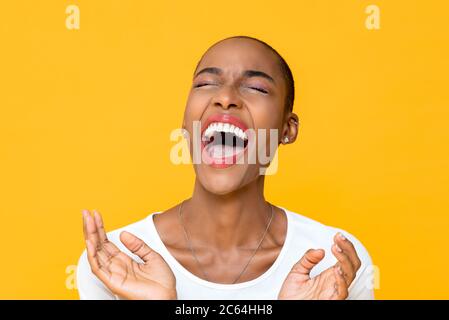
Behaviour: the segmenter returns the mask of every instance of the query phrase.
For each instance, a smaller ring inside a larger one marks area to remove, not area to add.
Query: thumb
[[[148,262],[150,259],[151,254],[154,252],[145,242],[136,236],[126,231],[122,231],[120,235],[120,239],[121,241],[126,247],[128,249],[134,254],[140,257],[144,262]]]
[[[306,275],[308,277],[313,267],[317,265],[324,257],[325,254],[323,249],[309,249],[303,256],[292,268],[292,272],[298,273],[302,275]]]

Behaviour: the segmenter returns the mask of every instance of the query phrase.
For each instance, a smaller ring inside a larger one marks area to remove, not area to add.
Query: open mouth
[[[245,132],[247,128],[240,120],[230,115],[216,115],[209,118],[203,130],[201,138],[202,140],[202,148],[203,160],[210,165],[223,168],[235,164],[239,155],[242,155],[247,147],[248,143],[248,138]]]

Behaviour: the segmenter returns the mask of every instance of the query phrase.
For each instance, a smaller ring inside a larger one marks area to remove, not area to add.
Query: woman
[[[298,132],[298,116],[292,112],[294,96],[294,83],[290,69],[282,57],[266,43],[250,37],[239,36],[221,40],[206,51],[197,65],[185,111],[183,124],[192,154],[194,143],[200,144],[202,162],[194,163],[196,177],[192,197],[163,212],[156,212],[142,220],[106,234],[100,213],[83,210],[84,232],[87,247],[80,258],[77,274],[79,295],[84,299],[372,299],[371,278],[371,260],[367,251],[357,239],[343,230],[327,226],[281,207],[270,204],[264,197],[264,175],[260,174],[262,165],[258,156],[255,162],[236,161],[252,151],[247,142],[254,142],[257,147],[268,147],[273,136],[253,136],[252,141],[247,134],[252,130],[270,129],[280,133],[275,145],[294,143]],[[194,122],[201,124],[201,134],[199,138],[194,135]],[[233,142],[225,141],[230,135]]]

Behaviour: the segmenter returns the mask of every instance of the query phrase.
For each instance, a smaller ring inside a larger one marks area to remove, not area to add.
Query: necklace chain
[[[190,251],[192,255],[199,267],[205,278],[205,279],[209,281],[209,277],[196,255],[189,236],[183,221],[182,209],[184,202],[183,200],[179,208],[178,215],[181,225],[183,229],[184,235]],[[235,284],[240,278],[246,270],[253,258],[257,252],[266,236],[274,216],[273,206],[270,203],[271,213],[270,219],[267,225],[262,237],[259,242],[256,248],[247,262],[242,270],[237,277],[232,283]]]

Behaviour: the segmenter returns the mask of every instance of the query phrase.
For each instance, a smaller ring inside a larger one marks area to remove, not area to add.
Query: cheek
[[[282,124],[283,113],[282,109],[278,104],[270,102],[262,103],[254,104],[250,105],[248,109],[254,122],[254,126],[257,128],[264,128],[268,130],[271,129],[279,129]]]
[[[267,152],[265,154],[271,153],[268,151],[276,148],[280,138],[281,134],[282,126],[283,112],[282,107],[275,103],[271,102],[264,103],[266,104],[260,103],[256,105],[252,105],[249,109],[252,118],[254,122],[254,125],[257,130],[257,147]],[[265,136],[263,133],[260,129],[265,129]]]
[[[186,124],[187,127],[190,128],[192,127],[192,122],[196,120],[200,120],[202,115],[205,111],[208,105],[209,98],[205,97],[204,95],[194,94],[191,93],[188,98],[184,114],[184,117]]]
[[[278,128],[280,123],[283,116],[283,107],[284,101],[280,98],[279,94],[276,92],[270,95],[266,96],[261,95],[252,93],[250,94],[244,95],[245,102],[253,120],[255,128]]]

